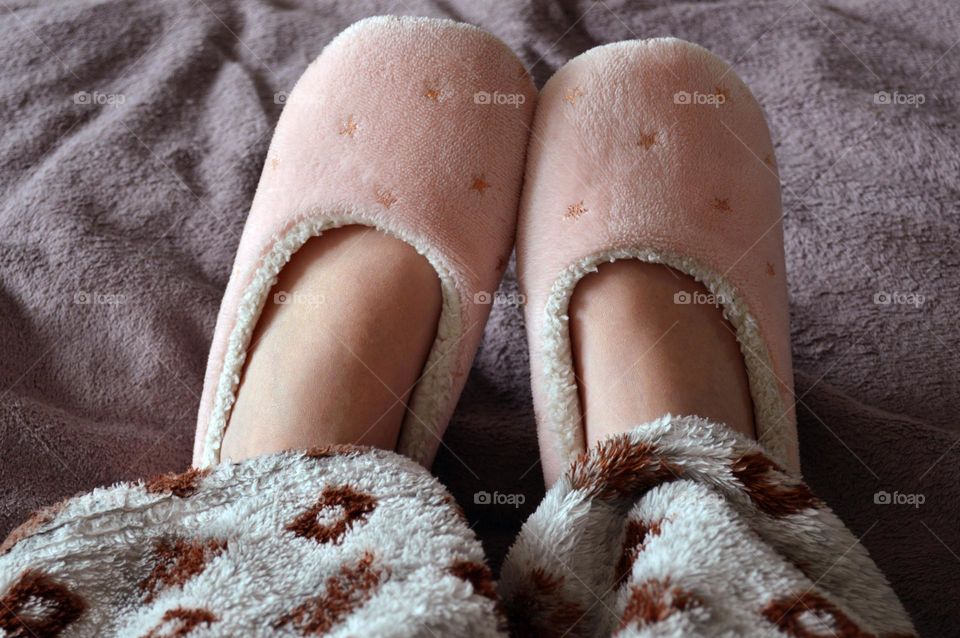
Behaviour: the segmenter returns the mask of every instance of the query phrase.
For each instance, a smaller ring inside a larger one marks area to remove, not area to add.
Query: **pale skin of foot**
[[[410,393],[421,374],[434,339],[441,308],[440,282],[434,268],[408,244],[368,227],[350,226],[330,231],[308,241],[282,270],[254,330],[235,405],[231,413],[222,445],[223,458],[234,461],[285,450],[335,444],[359,444],[394,450]]]
[[[441,305],[439,279],[430,264],[405,243],[365,227],[349,227],[328,232],[308,242],[282,271],[256,326],[237,398],[224,439],[223,457],[235,461],[272,452],[329,444],[356,443],[394,450],[410,392],[420,375],[434,338]],[[666,414],[694,414],[722,422],[741,433],[754,437],[752,407],[744,365],[734,334],[718,308],[707,304],[676,304],[676,292],[709,294],[700,284],[663,266],[625,260],[603,265],[577,285],[570,303],[571,338],[588,445]],[[274,296],[285,291],[284,304]]]
[[[743,434],[755,438],[753,412],[746,371],[734,330],[723,317],[721,309],[710,304],[678,304],[673,299],[677,292],[709,294],[698,282],[665,266],[632,260],[623,260],[601,265],[597,272],[585,276],[575,288],[570,305],[571,338],[581,406],[588,445],[664,415],[696,415],[718,421]]]

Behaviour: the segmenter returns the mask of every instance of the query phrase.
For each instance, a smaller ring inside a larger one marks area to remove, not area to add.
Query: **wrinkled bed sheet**
[[[595,45],[623,39],[673,35],[700,43],[732,62],[768,112],[782,176],[801,445],[806,478],[868,547],[926,636],[960,635],[956,601],[960,595],[960,420],[960,342],[956,319],[960,311],[960,169],[957,88],[960,80],[960,6],[951,2],[819,1],[666,3],[619,0],[502,2],[472,0],[322,3],[311,0],[213,0],[30,2],[0,2],[0,225],[0,536],[36,507],[98,485],[186,467],[214,317],[285,92],[334,34],[360,17],[385,13],[445,16],[484,26],[516,49],[541,84],[569,58]],[[495,564],[542,495],[520,308],[498,304],[435,470],[462,503]],[[514,496],[502,505],[475,503],[481,491]],[[516,288],[512,266],[503,286]]]

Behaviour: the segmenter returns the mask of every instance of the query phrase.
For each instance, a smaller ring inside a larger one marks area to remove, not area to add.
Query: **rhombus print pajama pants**
[[[858,540],[803,483],[785,474],[752,442],[719,425],[693,417],[666,417],[606,441],[574,462],[525,524],[495,583],[480,546],[451,496],[425,469],[392,452],[346,446],[285,453],[95,490],[37,513],[6,540],[0,550],[0,637],[118,636],[131,638],[301,636],[543,637],[686,636],[896,637],[916,634],[903,608]]]

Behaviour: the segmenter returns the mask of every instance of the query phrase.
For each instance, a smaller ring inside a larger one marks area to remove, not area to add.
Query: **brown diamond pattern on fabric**
[[[456,577],[471,583],[476,593],[498,603],[499,599],[491,570],[485,564],[473,561],[459,560],[452,564],[449,570]]]
[[[81,616],[86,607],[84,600],[60,583],[38,570],[28,568],[0,599],[0,627],[8,637],[55,637]]]
[[[627,523],[625,536],[621,556],[616,569],[616,581],[618,586],[624,583],[632,570],[636,558],[644,549],[645,542],[648,536],[658,536],[661,531],[661,521],[655,521],[649,524],[640,520],[630,519]]]
[[[184,638],[201,625],[210,625],[218,619],[213,613],[206,609],[177,607],[166,611],[159,624],[141,638]]]
[[[828,636],[840,638],[876,638],[871,634],[863,631],[837,607],[818,593],[809,591],[802,594],[795,594],[771,601],[762,611],[763,616],[787,635],[797,638],[824,638]],[[826,633],[814,632],[803,620],[810,613],[822,618],[830,617],[832,627]]]
[[[309,538],[321,543],[339,544],[347,533],[356,525],[365,521],[378,505],[374,496],[357,490],[348,485],[325,487],[319,499],[309,508],[287,525],[286,529],[303,538]]]
[[[177,538],[172,540],[162,539],[156,542],[153,554],[154,566],[149,574],[139,585],[144,594],[144,602],[150,602],[162,591],[171,587],[181,587],[189,580],[202,572],[211,559],[219,555],[226,547],[226,541],[217,539],[191,539]]]
[[[365,552],[362,558],[353,566],[344,565],[338,574],[329,578],[325,585],[325,594],[309,599],[274,623],[275,628],[291,624],[304,636],[317,636],[325,634],[362,606],[372,595],[373,591],[380,583],[384,575],[382,571],[373,568],[374,556],[371,552]]]
[[[193,468],[181,473],[169,473],[155,477],[146,482],[145,489],[150,493],[156,494],[171,493],[180,498],[185,498],[196,492],[202,479],[211,473],[210,469]]]
[[[669,579],[660,580],[652,579],[631,587],[630,597],[624,610],[619,631],[633,625],[641,628],[664,620],[676,613],[686,611],[702,605],[701,601],[691,593],[671,584]]]
[[[366,447],[344,444],[331,444],[329,445],[319,446],[308,449],[303,453],[306,457],[319,460],[320,459],[330,458],[340,456],[353,456],[364,453]]]
[[[66,506],[67,499],[53,505],[42,508],[36,511],[23,523],[10,532],[6,539],[0,545],[0,555],[7,553],[20,541],[31,536],[45,525],[53,521],[57,514]]]
[[[645,443],[632,443],[626,435],[619,435],[608,439],[591,450],[580,455],[566,472],[572,488],[586,491],[588,496],[604,499],[630,498],[635,499],[657,485],[674,480],[682,475],[682,469],[670,463],[655,446]]]
[[[747,493],[758,509],[769,515],[779,517],[796,514],[819,505],[819,500],[804,483],[790,479],[777,465],[760,452],[751,452],[743,456],[731,465],[733,474],[743,485]]]

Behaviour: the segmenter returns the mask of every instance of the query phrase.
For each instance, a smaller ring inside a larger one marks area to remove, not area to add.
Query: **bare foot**
[[[709,292],[696,281],[665,266],[632,260],[624,260],[601,265],[596,273],[588,274],[575,288],[570,307],[572,343],[587,442],[591,445],[612,434],[620,433],[666,414],[699,416],[722,422],[739,432],[754,437],[753,410],[745,367],[733,329],[723,317],[721,309],[709,303]]]
[[[308,241],[281,271],[253,334],[247,360],[223,442],[223,457],[235,461],[272,452],[331,444],[355,443],[394,450],[410,393],[421,374],[435,336],[441,308],[440,282],[433,267],[409,245],[369,227],[351,226],[330,231]]]

